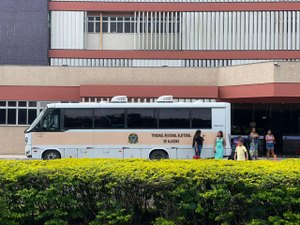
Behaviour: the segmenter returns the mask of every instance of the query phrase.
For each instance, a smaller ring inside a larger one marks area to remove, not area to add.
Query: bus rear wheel
[[[152,151],[149,158],[152,160],[168,159],[169,159],[169,156],[167,152],[163,150],[155,150],[153,151]]]
[[[60,159],[61,157],[60,153],[58,151],[54,150],[47,150],[49,151],[45,151],[42,156],[42,159],[45,160]]]

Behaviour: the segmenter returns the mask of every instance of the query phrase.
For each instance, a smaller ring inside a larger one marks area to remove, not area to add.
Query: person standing
[[[257,159],[258,157],[258,146],[259,138],[259,134],[257,133],[255,128],[252,128],[252,130],[249,136],[250,140],[250,149],[249,151],[251,159]]]
[[[235,160],[242,161],[248,160],[248,153],[246,148],[243,144],[242,140],[238,140],[238,146],[236,148],[234,158]]]
[[[201,135],[201,130],[197,130],[193,138],[193,147],[195,151],[195,155],[194,158],[197,159],[201,158],[201,153],[203,145],[204,140],[204,136]]]
[[[271,154],[274,159],[276,159],[276,156],[274,152],[275,143],[275,139],[274,135],[273,135],[271,130],[268,130],[267,135],[265,137],[266,144],[267,154],[267,158],[268,160],[271,152]]]
[[[223,137],[223,132],[221,131],[220,130],[217,134],[217,135],[214,146],[215,158],[216,159],[223,159],[223,154],[225,145],[225,141]]]

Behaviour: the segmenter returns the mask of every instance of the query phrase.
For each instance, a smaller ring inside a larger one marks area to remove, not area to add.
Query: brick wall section
[[[37,65],[48,65],[48,49],[49,41],[48,18],[48,0],[0,0],[0,7],[0,65],[7,64]]]

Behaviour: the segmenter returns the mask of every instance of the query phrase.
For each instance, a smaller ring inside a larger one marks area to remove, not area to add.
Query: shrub
[[[50,161],[0,161],[0,224],[30,224],[65,225],[88,224],[92,225],[101,224],[116,224],[121,225],[134,224],[177,225],[202,224],[246,224],[250,225],[271,224],[300,224],[300,160],[285,160],[280,162],[268,161],[247,162],[203,160],[164,160],[160,161],[138,160],[92,159],[62,159]]]

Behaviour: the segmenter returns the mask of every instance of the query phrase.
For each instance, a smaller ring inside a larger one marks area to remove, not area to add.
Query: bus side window
[[[96,109],[95,112],[94,123],[94,127],[97,129],[124,129],[125,127],[125,109],[117,109],[119,108],[113,109],[109,109],[103,108],[105,109]]]
[[[131,108],[127,110],[127,128],[136,128],[151,129],[156,128],[157,130],[157,117],[155,114],[155,109],[149,108]]]
[[[65,109],[64,112],[64,127],[66,130],[71,129],[92,129],[93,125],[93,110],[91,109],[82,109],[78,108],[76,109]]]
[[[190,110],[191,118],[192,128],[197,129],[211,129],[212,127],[212,112],[211,108],[194,108]]]
[[[169,129],[174,128],[190,128],[190,122],[189,111],[188,109],[180,108],[161,108],[163,109],[159,109],[159,128]]]

